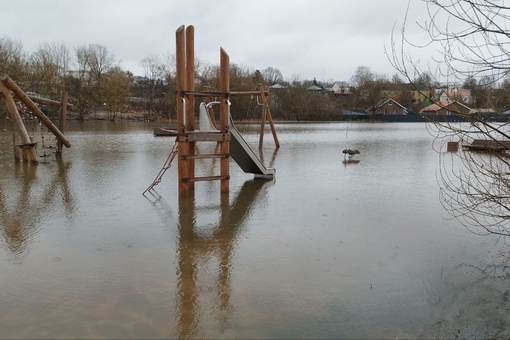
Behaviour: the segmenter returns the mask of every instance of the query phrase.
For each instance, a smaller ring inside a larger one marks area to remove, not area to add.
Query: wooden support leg
[[[67,107],[68,95],[67,91],[63,90],[61,96],[60,106],[59,123],[59,130],[63,133],[64,133],[66,126]],[[63,143],[59,138],[57,141],[56,149],[56,153],[57,157],[62,155]]]
[[[17,110],[16,105],[9,89],[0,81],[0,91],[3,95],[6,105],[7,109],[14,124],[17,132],[21,141],[20,146],[22,149],[22,153],[23,161],[32,162],[38,162],[36,153],[35,144],[31,141],[21,116]],[[15,159],[17,156],[15,152]]]

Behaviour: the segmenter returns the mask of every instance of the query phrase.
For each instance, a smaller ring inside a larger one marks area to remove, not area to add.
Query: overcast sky
[[[254,69],[278,68],[286,80],[297,79],[338,80],[349,81],[358,66],[368,66],[373,72],[390,76],[396,73],[384,52],[384,47],[390,47],[393,26],[399,35],[409,0],[350,0],[216,0],[142,0],[0,0],[1,11],[0,36],[13,39],[22,42],[25,52],[32,52],[42,43],[64,43],[74,56],[74,48],[90,44],[98,44],[106,47],[124,69],[143,76],[140,60],[150,55],[159,56],[163,62],[165,55],[175,54],[175,30],[182,25],[193,25],[195,29],[195,58],[214,64],[219,64],[219,48],[224,48],[230,57],[230,62]],[[414,22],[427,19],[422,0],[411,0],[406,37],[419,42],[427,37]]]

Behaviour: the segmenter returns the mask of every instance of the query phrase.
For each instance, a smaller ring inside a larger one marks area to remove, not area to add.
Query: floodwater
[[[194,196],[178,199],[176,163],[168,170],[152,195],[141,196],[163,165],[174,143],[173,137],[153,137],[151,122],[71,122],[66,134],[72,144],[60,160],[39,145],[39,154],[47,153],[36,166],[13,162],[11,126],[0,121],[0,338],[398,338],[510,337],[508,267],[509,249],[501,238],[474,235],[457,221],[449,219],[439,201],[438,171],[439,157],[425,124],[344,123],[275,125],[282,148],[275,152],[272,136],[266,131],[263,153],[264,163],[277,168],[275,181],[255,180],[231,162],[230,194],[221,195],[218,182],[197,182]],[[219,171],[218,161],[197,161],[197,175],[216,175]],[[360,150],[359,162],[342,163],[344,146]],[[258,135],[245,129],[246,140],[257,148]],[[199,144],[199,151],[205,154],[212,144]],[[36,126],[32,132],[37,141],[40,132]],[[52,139],[43,131],[46,146]]]

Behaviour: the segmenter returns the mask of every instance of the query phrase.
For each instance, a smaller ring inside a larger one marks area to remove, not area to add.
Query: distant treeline
[[[78,108],[78,118],[85,118],[88,114],[100,111],[108,111],[112,120],[120,114],[132,112],[149,119],[156,117],[175,119],[175,60],[173,55],[162,58],[150,54],[139,62],[146,74],[136,76],[128,70],[122,69],[114,56],[103,46],[95,44],[84,45],[71,50],[64,44],[41,44],[37,50],[29,54],[24,52],[22,43],[8,38],[0,38],[0,73],[7,74],[26,92],[58,100],[62,90],[67,89],[70,101]],[[261,70],[257,70],[231,63],[230,76],[231,91],[256,91],[260,83],[270,90],[271,113],[275,120],[340,120],[342,109],[366,110],[390,96],[413,111],[419,111],[424,102],[411,95],[412,91],[432,89],[432,78],[426,73],[411,82],[403,82],[396,73],[392,78],[374,73],[367,66],[359,66],[348,82],[301,80],[296,77],[291,80],[285,79],[278,69],[271,67]],[[506,82],[499,88],[480,85],[472,79],[467,79],[463,87],[471,89],[476,107],[485,107],[488,102],[495,103],[497,109],[504,109],[510,106],[509,86]],[[262,113],[258,97],[232,97],[232,115],[235,120],[259,120]],[[216,90],[219,84],[218,65],[196,61],[196,90]],[[334,83],[342,85],[347,92],[338,93],[333,90]],[[5,110],[4,103],[0,100],[0,110]]]

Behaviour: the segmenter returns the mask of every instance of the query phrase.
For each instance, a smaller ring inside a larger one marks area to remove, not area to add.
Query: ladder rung
[[[228,176],[207,176],[201,177],[187,178],[183,178],[182,181],[187,182],[207,181],[214,180],[225,180],[230,178],[230,176],[226,175]]]
[[[181,159],[185,160],[188,159],[200,159],[219,158],[227,158],[231,155],[229,154],[226,153],[222,154],[202,154],[188,155],[190,154],[185,155],[181,155]]]
[[[183,133],[179,133],[177,137],[178,142],[194,142],[207,141],[226,142],[231,140],[231,136],[230,132],[187,132]]]

